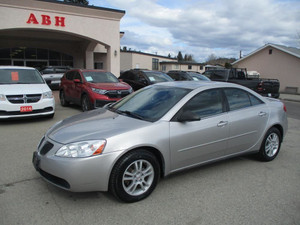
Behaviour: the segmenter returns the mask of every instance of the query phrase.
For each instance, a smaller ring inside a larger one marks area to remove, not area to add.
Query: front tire
[[[155,188],[157,184],[160,174],[160,167],[158,162],[155,156],[151,153],[145,150],[136,150],[125,155],[117,162],[112,171],[110,179],[110,190],[114,196],[121,200],[125,202],[134,202],[139,201],[149,196]]]
[[[82,96],[81,105],[82,110],[83,112],[87,111],[91,109],[91,106],[90,101],[88,95],[86,95],[86,94]]]
[[[274,159],[275,159],[279,152],[281,145],[282,137],[280,132],[277,128],[273,127],[274,128],[270,128],[266,134],[261,146],[259,153],[259,156],[261,160],[266,161],[270,161]]]

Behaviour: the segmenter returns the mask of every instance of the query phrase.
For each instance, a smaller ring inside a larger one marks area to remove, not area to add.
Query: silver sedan
[[[119,199],[126,202],[134,202],[146,198],[155,188],[159,179],[174,172],[211,162],[247,153],[256,153],[261,160],[270,161],[274,159],[279,152],[282,141],[287,131],[287,122],[286,109],[283,103],[277,99],[265,98],[246,88],[238,85],[227,83],[182,81],[184,82],[169,82],[152,85],[138,91],[109,106],[77,115],[61,121],[48,130],[33,155],[33,165],[45,180],[61,188],[75,192],[98,191],[110,191]]]

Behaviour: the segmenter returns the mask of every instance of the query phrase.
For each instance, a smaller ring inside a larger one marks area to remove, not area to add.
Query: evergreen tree
[[[177,57],[178,62],[183,61],[183,57],[181,51],[179,51]]]

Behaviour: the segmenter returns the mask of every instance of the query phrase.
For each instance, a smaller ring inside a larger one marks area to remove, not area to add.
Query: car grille
[[[109,90],[105,95],[111,98],[122,98],[129,94],[130,94],[129,90]]]
[[[70,189],[70,185],[67,181],[63,179],[48,173],[47,172],[42,170],[43,169],[39,169],[39,173],[46,179],[52,183],[65,189]]]
[[[47,141],[47,142],[44,143],[40,151],[40,154],[43,155],[47,154],[53,147],[54,145],[51,143]]]
[[[38,102],[41,98],[42,95],[40,94],[25,94],[23,95],[6,95],[7,100],[11,103],[14,104],[19,104],[34,103]]]

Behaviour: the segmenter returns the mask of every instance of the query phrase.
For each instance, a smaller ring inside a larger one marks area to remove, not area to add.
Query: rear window
[[[49,67],[45,68],[39,71],[43,74],[47,74],[60,73],[64,73],[69,70],[71,69],[67,67]]]
[[[37,70],[21,69],[0,69],[0,84],[40,84],[44,83],[44,81],[40,74]]]

